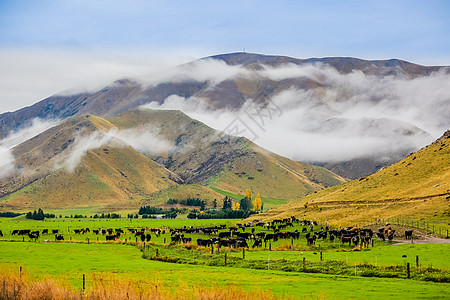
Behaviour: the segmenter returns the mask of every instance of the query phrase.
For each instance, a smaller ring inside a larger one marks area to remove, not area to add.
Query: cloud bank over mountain
[[[392,153],[415,150],[427,144],[439,136],[450,127],[450,85],[450,75],[447,69],[429,75],[410,78],[397,74],[382,76],[368,75],[359,70],[344,74],[325,64],[310,64],[306,65],[284,64],[277,66],[260,65],[255,69],[227,65],[213,60],[203,60],[184,69],[177,78],[187,81],[207,81],[212,90],[219,83],[228,80],[264,79],[276,81],[309,80],[317,84],[317,89],[301,89],[293,83],[291,87],[273,96],[264,103],[256,103],[250,98],[237,110],[211,108],[208,100],[200,95],[187,98],[174,95],[167,97],[163,103],[152,102],[144,107],[156,109],[178,109],[218,130],[226,130],[238,122],[241,128],[240,134],[273,151],[297,160],[308,161],[341,161],[361,157],[385,155],[387,160]],[[153,77],[154,82],[165,82],[164,77],[159,78]],[[268,109],[272,105],[277,112],[271,115]]]

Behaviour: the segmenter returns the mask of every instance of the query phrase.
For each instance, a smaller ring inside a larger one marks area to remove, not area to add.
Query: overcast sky
[[[63,90],[83,87],[94,89],[121,77],[138,76],[206,56],[222,53],[243,51],[266,54],[286,55],[299,58],[334,56],[349,56],[367,59],[384,59],[397,58],[425,65],[450,65],[450,1],[400,1],[244,1],[139,1],[109,0],[105,1],[81,0],[74,1],[56,0],[28,1],[22,0],[0,0],[0,112],[13,111],[32,104]]]

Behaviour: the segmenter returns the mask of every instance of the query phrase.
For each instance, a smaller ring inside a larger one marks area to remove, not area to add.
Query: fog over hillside
[[[402,155],[426,145],[439,136],[450,126],[450,85],[450,73],[444,69],[430,75],[411,78],[398,74],[384,76],[366,75],[361,70],[344,74],[325,64],[312,64],[304,65],[286,64],[274,67],[261,64],[257,70],[236,66],[229,66],[219,61],[209,60],[189,65],[189,71],[180,72],[178,80],[207,81],[210,89],[227,80],[250,80],[267,79],[272,81],[309,80],[318,84],[316,88],[299,88],[295,82],[288,88],[267,98],[265,102],[255,103],[254,99],[248,98],[239,109],[211,107],[209,99],[200,95],[186,98],[175,95],[168,96],[162,103],[153,102],[144,106],[156,109],[178,109],[214,128],[232,133],[231,128],[238,128],[234,133],[242,135],[271,150],[296,160],[319,162],[336,162],[365,157],[376,157],[387,161],[400,159]],[[154,82],[158,82],[159,78],[153,78]],[[161,83],[166,79],[162,76]]]

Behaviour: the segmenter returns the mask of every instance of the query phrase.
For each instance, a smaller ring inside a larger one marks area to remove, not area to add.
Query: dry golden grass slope
[[[389,218],[394,217],[409,218],[417,220],[439,220],[446,223],[450,222],[450,131],[447,131],[442,137],[430,145],[414,153],[397,163],[385,168],[378,172],[366,177],[316,192],[271,210],[254,218],[272,219],[292,216],[325,221],[335,224],[346,225],[355,225],[355,222],[369,222],[379,218]]]
[[[87,150],[81,157],[80,161],[73,170],[65,165],[67,158],[77,145],[80,138],[89,136],[95,132],[107,130],[116,127],[106,120],[90,115],[68,120],[57,126],[16,147],[14,151],[18,162],[19,168],[16,174],[1,183],[0,190],[3,195],[0,199],[0,210],[35,208],[56,208],[104,206],[138,207],[141,199],[158,191],[177,184],[173,181],[177,176],[131,147],[122,144],[118,141]]]

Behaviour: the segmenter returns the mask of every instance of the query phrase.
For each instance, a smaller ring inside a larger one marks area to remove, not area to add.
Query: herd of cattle
[[[223,225],[208,227],[195,228],[191,226],[187,227],[173,229],[151,228],[127,228],[125,232],[122,228],[93,229],[92,234],[104,236],[106,241],[113,241],[126,235],[128,239],[134,238],[143,242],[150,242],[153,235],[157,237],[166,233],[170,234],[170,242],[174,244],[179,243],[192,243],[192,237],[188,237],[189,234],[203,234],[208,237],[196,238],[197,245],[206,247],[215,245],[219,247],[248,248],[251,242],[251,248],[262,247],[263,243],[267,246],[267,243],[275,242],[282,239],[286,239],[299,240],[302,233],[308,246],[314,245],[316,241],[320,240],[333,242],[337,240],[344,244],[355,245],[368,246],[374,235],[374,230],[367,228],[362,228],[348,227],[340,229],[331,229],[327,226],[319,226],[317,222],[306,220],[300,220],[292,216],[291,218],[281,219],[270,222],[250,222],[229,227]],[[11,235],[26,236],[35,241],[41,236],[45,236],[54,235],[56,241],[64,241],[64,236],[58,229],[37,231],[33,231],[25,229],[11,231]],[[395,232],[391,227],[383,227],[376,231],[376,237],[380,240],[393,240]],[[76,234],[83,235],[91,232],[90,228],[82,228],[70,230],[70,234]],[[405,238],[408,239],[412,237],[413,230],[405,231]],[[298,229],[288,230],[289,228],[293,228],[295,224],[299,228],[301,227],[301,233]],[[0,229],[0,237],[4,236]]]

